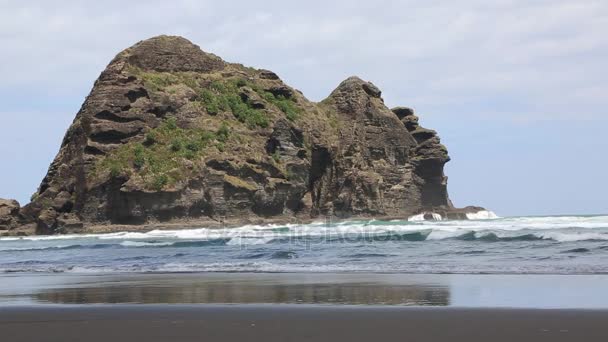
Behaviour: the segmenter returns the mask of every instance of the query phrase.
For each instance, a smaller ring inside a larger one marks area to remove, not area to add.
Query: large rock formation
[[[401,107],[390,110],[385,106],[379,89],[371,83],[352,76],[343,82],[321,103],[310,102],[298,91],[284,84],[275,73],[225,62],[181,37],[160,36],[140,42],[118,54],[98,79],[64,138],[59,152],[33,199],[20,213],[24,222],[37,222],[37,233],[73,232],[90,225],[151,223],[185,219],[207,221],[258,222],[265,219],[313,218],[320,215],[334,215],[340,217],[404,217],[429,210],[452,211],[442,167],[450,158],[434,131],[420,127],[412,109]]]

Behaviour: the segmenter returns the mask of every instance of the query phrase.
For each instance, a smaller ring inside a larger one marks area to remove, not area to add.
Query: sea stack
[[[372,217],[404,218],[426,212],[462,215],[450,202],[443,167],[450,159],[436,132],[420,126],[413,110],[405,107],[387,108],[376,85],[356,77],[347,78],[324,100],[318,103],[310,101],[299,91],[285,84],[275,73],[226,62],[181,37],[160,36],[140,42],[118,54],[101,74],[66,134],[59,151],[31,202],[22,208],[12,202],[5,205],[2,224],[13,229],[17,223],[35,225],[37,234],[80,232],[92,226],[117,225],[151,225],[169,222],[231,222],[235,224],[306,220],[328,215],[341,219]]]

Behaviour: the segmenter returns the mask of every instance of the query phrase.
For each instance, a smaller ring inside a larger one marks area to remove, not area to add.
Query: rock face
[[[19,224],[19,216],[20,204],[14,200],[0,199],[0,230],[7,230],[11,229],[15,227]]]
[[[37,233],[76,231],[83,226],[101,224],[140,224],[185,219],[251,221],[270,218],[311,218],[321,215],[334,215],[342,218],[380,216],[406,217],[424,210],[453,210],[447,192],[443,166],[449,159],[447,151],[434,131],[420,127],[412,109],[401,107],[390,110],[385,106],[379,89],[371,83],[352,76],[343,82],[321,103],[310,102],[298,91],[284,84],[275,73],[225,62],[181,37],[160,36],[140,42],[118,54],[98,79],[64,138],[59,152],[33,199],[20,213],[26,222],[37,222]]]

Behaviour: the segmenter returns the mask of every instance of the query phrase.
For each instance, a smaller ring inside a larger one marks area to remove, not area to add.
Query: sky
[[[453,159],[446,167],[451,198],[457,206],[476,205],[487,207],[502,216],[608,213],[608,154],[608,0],[535,0],[287,1],[186,1],[140,1],[0,0],[0,197],[27,203],[47,171],[66,131],[99,74],[117,53],[140,40],[162,34],[180,35],[228,61],[276,71],[286,83],[303,91],[310,100],[321,101],[344,79],[354,74],[379,86],[388,107],[403,105],[415,108],[423,126],[437,130]]]

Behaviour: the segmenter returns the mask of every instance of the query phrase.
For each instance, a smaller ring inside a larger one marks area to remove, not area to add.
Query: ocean
[[[235,272],[262,273],[380,273],[443,274],[608,274],[608,216],[499,217],[487,212],[462,221],[420,221],[415,217],[405,220],[382,221],[374,220],[360,220],[336,222],[325,221],[308,224],[253,226],[225,229],[156,230],[145,233],[128,232],[105,234],[10,237],[0,238],[0,273],[74,273],[78,274]]]

